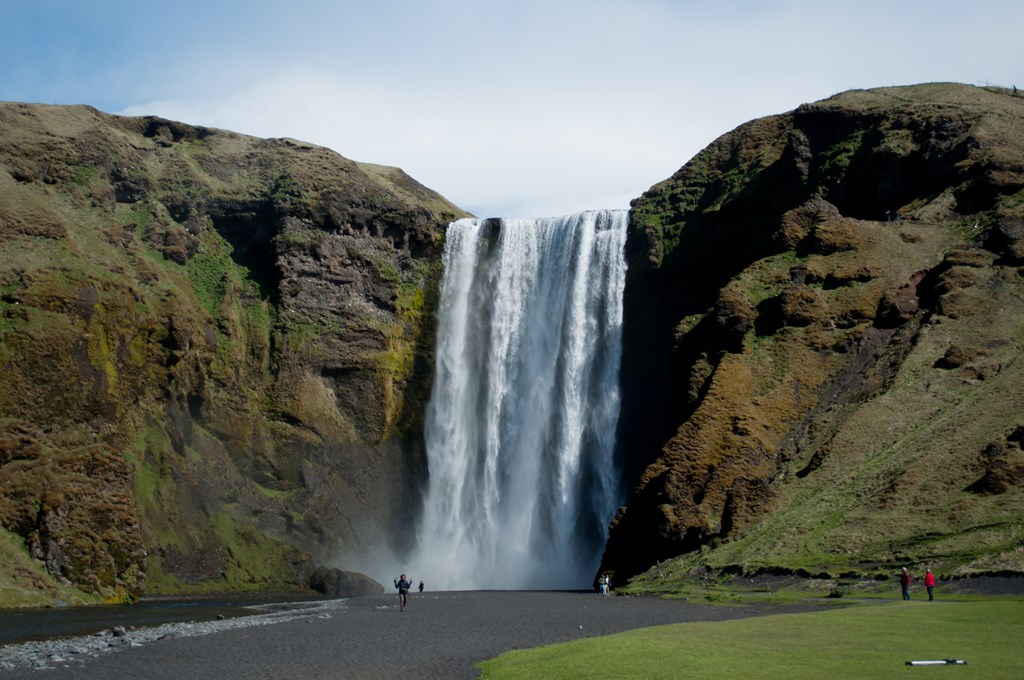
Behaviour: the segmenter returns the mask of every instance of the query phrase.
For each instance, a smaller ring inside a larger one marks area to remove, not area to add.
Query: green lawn
[[[527,650],[511,652],[480,664],[483,678],[618,678],[780,678],[793,679],[850,678],[989,678],[1024,678],[1024,600],[999,598],[982,601],[903,601],[838,608],[819,612],[777,615],[722,622],[680,624],[642,629],[616,635]],[[906,660],[965,659],[967,666],[909,667]]]

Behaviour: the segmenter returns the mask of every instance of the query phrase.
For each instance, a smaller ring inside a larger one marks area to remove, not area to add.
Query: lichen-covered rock
[[[424,464],[418,434],[431,374],[434,300],[444,227],[463,212],[397,169],[353,162],[327,149],[287,139],[261,139],[159,119],[108,116],[90,108],[0,103],[0,417],[16,424],[0,445],[8,498],[20,498],[21,509],[4,514],[3,526],[17,532],[54,579],[68,579],[87,591],[107,593],[116,581],[131,595],[141,592],[145,567],[147,592],[307,587],[310,564],[349,553],[380,537],[409,531]],[[99,464],[110,482],[94,481],[95,497],[84,480]],[[39,435],[29,447],[18,443],[20,428]],[[66,493],[74,479],[82,491],[73,498]],[[100,507],[101,496],[118,502]]]
[[[49,451],[44,445],[45,437],[25,422],[0,421],[0,448],[3,452],[0,468],[0,488],[5,489],[0,501],[0,525],[25,539],[30,555],[44,564],[47,572],[60,582],[100,596],[111,602],[131,601],[141,596],[145,589],[144,571],[146,555],[131,487],[131,472],[123,457],[104,444],[87,445],[73,450]]]
[[[1024,98],[996,89],[936,84],[844,93],[779,116],[753,121],[718,139],[677,172],[633,202],[633,230],[629,236],[622,416],[623,465],[636,483],[614,521],[600,573],[614,573],[617,582],[679,555],[685,567],[856,570],[858,563],[920,557],[969,567],[976,554],[999,555],[998,563],[1024,565],[1015,549],[1024,538],[1016,448],[1004,445],[979,468],[976,454],[1022,416],[1024,372],[1019,360],[1024,329],[1024,279],[1019,273],[1024,184]]]
[[[976,493],[992,495],[1005,493],[1024,483],[1024,451],[1021,446],[1024,441],[1024,427],[1018,427],[999,441],[991,443],[982,451],[980,458],[984,473],[969,489]]]

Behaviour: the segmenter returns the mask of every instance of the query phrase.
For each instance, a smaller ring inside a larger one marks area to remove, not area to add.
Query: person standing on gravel
[[[400,611],[403,611],[407,603],[407,595],[412,586],[411,580],[408,580],[405,574],[401,574],[400,579],[395,580],[394,583],[399,592],[400,606]]]

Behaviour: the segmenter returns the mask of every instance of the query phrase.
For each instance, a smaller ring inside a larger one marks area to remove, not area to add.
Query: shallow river
[[[264,594],[195,599],[161,599],[145,600],[133,605],[16,609],[0,610],[0,645],[27,641],[86,635],[109,630],[115,626],[151,626],[166,623],[215,620],[220,617],[230,618],[266,612],[256,608],[282,602],[311,601],[318,598],[304,598],[290,594],[268,595]]]

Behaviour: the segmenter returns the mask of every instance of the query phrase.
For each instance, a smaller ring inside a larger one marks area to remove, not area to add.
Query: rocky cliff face
[[[31,574],[24,601],[45,600],[67,586],[111,600],[131,599],[140,593],[290,587],[303,583],[316,566],[388,535],[400,537],[418,500],[420,414],[431,374],[432,306],[444,226],[463,212],[396,169],[356,163],[322,148],[285,139],[265,140],[153,118],[114,118],[89,108],[0,104],[0,478],[4,560],[29,573],[15,553],[25,544],[46,572]]]
[[[2,604],[133,599],[138,594],[288,588],[310,583],[330,592],[374,584],[324,568],[385,538],[408,538],[424,468],[420,421],[433,367],[433,311],[444,226],[462,211],[394,169],[352,162],[324,149],[290,140],[264,140],[157,119],[111,117],[89,108],[0,104],[0,569],[9,576]],[[634,202],[629,240],[621,454],[631,494],[614,522],[602,567],[618,583],[666,559],[694,568],[872,574],[895,563],[925,562],[944,573],[1024,572],[1024,120],[1024,99],[1002,91],[938,84],[852,92],[742,126],[716,141],[674,175]]]
[[[626,306],[625,388],[621,438],[627,471],[638,482],[613,525],[602,568],[621,581],[677,555],[682,568],[730,568],[747,574],[762,569],[865,574],[894,563],[926,562],[946,573],[1024,570],[1024,455],[1020,444],[1024,421],[1024,99],[1004,91],[938,84],[845,93],[789,113],[751,122],[724,136],[634,202]]]

